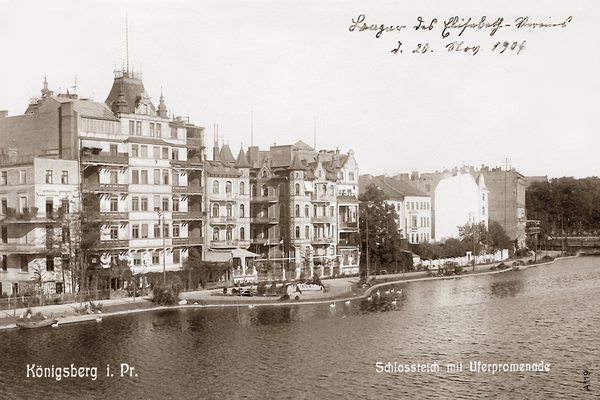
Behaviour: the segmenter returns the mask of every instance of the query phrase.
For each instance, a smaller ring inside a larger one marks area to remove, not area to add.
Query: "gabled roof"
[[[394,179],[390,177],[366,175],[359,175],[359,191],[362,193],[366,191],[367,187],[374,183],[380,190],[382,190],[389,199],[403,199],[408,196],[423,197],[431,197],[431,196],[399,180]]]
[[[314,149],[305,143],[301,140],[300,140],[293,145],[292,146],[292,150],[310,151],[314,151]]]

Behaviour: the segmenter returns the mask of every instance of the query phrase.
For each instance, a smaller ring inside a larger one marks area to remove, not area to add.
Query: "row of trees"
[[[540,220],[540,234],[541,244],[549,237],[556,237],[565,235],[572,236],[600,236],[600,178],[592,177],[577,179],[570,177],[554,178],[547,182],[534,182],[527,188],[526,197],[527,216],[529,220]]]
[[[448,238],[440,242],[431,243],[425,242],[418,244],[409,245],[406,240],[401,238],[398,228],[398,216],[393,206],[387,203],[384,192],[372,184],[359,196],[360,206],[361,263],[363,275],[369,263],[370,273],[378,272],[384,270],[391,272],[407,271],[413,268],[412,252],[418,255],[423,259],[439,259],[465,256],[467,251],[479,253],[493,253],[502,249],[514,249],[514,244],[509,238],[501,224],[495,221],[489,221],[487,228],[484,223],[476,224],[467,224],[459,228],[459,238]]]

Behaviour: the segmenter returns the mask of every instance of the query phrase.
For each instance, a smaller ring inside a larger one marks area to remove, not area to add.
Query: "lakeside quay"
[[[258,306],[282,306],[298,304],[314,304],[363,299],[375,292],[379,288],[392,285],[408,284],[412,282],[431,280],[458,279],[471,276],[485,275],[509,272],[511,268],[502,270],[490,271],[491,267],[501,263],[476,265],[475,271],[468,271],[462,275],[428,277],[426,271],[418,271],[401,274],[377,275],[378,283],[364,289],[358,287],[359,277],[324,279],[323,284],[329,286],[328,292],[305,292],[299,295],[300,300],[279,300],[278,296],[257,296],[253,297],[222,295],[220,289],[215,289],[184,292],[180,293],[180,299],[189,301],[187,305],[158,306],[153,303],[148,296],[132,298],[109,299],[95,302],[102,305],[102,317],[147,311],[167,309],[186,308],[211,308],[245,306],[251,305]],[[40,312],[50,318],[56,318],[60,324],[95,321],[97,314],[78,314],[79,303],[30,307],[33,313]],[[22,308],[15,310],[0,310],[0,329],[17,328],[16,323],[28,308]],[[551,262],[531,264],[529,268],[551,264],[557,260],[578,257],[556,257]],[[511,260],[504,263],[508,265],[516,260]],[[521,260],[528,261],[532,257],[526,257]]]

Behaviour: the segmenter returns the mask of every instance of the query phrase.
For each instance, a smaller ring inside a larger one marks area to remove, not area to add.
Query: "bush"
[[[257,294],[262,296],[263,295],[266,293],[266,286],[265,282],[262,281],[258,283],[257,290]]]
[[[291,297],[287,294],[285,294],[281,296],[280,299],[281,300],[289,300],[290,298]]]
[[[179,295],[181,291],[181,285],[178,283],[174,283],[170,282],[165,285],[162,283],[156,283],[153,288],[153,296],[152,301],[159,305],[173,305],[179,302]]]

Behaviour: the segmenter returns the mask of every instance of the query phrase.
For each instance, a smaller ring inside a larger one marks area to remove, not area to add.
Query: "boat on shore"
[[[46,319],[39,321],[20,321],[16,322],[16,325],[21,328],[30,329],[32,329],[46,327],[50,326],[56,323],[58,321],[57,320],[53,318],[51,319]]]

